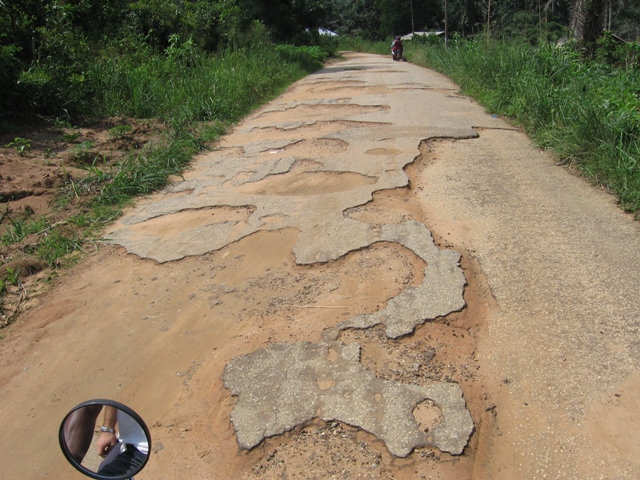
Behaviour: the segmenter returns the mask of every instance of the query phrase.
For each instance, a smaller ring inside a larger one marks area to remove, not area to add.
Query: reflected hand
[[[98,438],[97,443],[97,451],[98,455],[104,458],[118,442],[116,435],[113,433],[106,432],[102,432]]]

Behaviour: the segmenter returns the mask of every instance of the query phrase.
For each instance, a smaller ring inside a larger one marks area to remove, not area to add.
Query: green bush
[[[602,36],[598,39],[597,44],[596,57],[597,61],[620,68],[632,68],[636,69],[640,68],[640,43],[634,42],[624,43],[616,39],[610,31],[605,31]]]
[[[329,56],[329,53],[323,50],[318,46],[296,46],[283,44],[285,45],[276,45],[275,48],[276,53],[283,59],[292,62],[296,62],[304,64],[312,62],[321,62]]]
[[[432,35],[414,35],[412,39],[405,44],[410,43],[415,46],[419,45],[438,46],[444,44],[444,36]]]

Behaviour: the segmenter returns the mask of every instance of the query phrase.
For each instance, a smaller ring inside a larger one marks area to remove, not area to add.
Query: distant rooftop
[[[444,34],[444,31],[438,31],[426,32],[422,31],[420,32],[416,32],[405,35],[400,38],[403,40],[410,40],[412,39],[414,35],[419,36],[427,36],[434,35],[438,36]]]

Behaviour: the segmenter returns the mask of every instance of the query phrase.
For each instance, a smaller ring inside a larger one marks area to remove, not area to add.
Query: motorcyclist
[[[392,43],[392,55],[394,60],[397,61],[401,61],[403,58],[403,47],[402,43],[401,38],[400,36],[396,36]]]

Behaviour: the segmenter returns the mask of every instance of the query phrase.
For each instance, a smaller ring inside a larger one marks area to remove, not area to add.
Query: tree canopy
[[[327,24],[336,31],[371,39],[381,39],[396,34],[406,34],[413,30],[420,31],[444,30],[445,12],[449,31],[465,36],[482,33],[503,38],[525,37],[531,39],[565,36],[570,33],[581,38],[585,36],[583,30],[570,32],[571,24],[575,23],[576,13],[580,17],[579,28],[589,23],[598,36],[605,28],[628,40],[635,40],[640,34],[640,4],[631,0],[333,0]],[[595,41],[592,34],[589,41]]]

